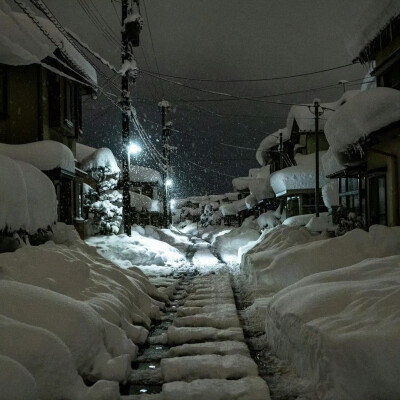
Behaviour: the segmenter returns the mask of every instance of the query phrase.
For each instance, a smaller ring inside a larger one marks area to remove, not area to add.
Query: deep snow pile
[[[115,263],[123,268],[129,268],[133,266],[149,266],[153,265],[164,266],[180,266],[186,262],[186,258],[184,254],[176,248],[163,241],[157,240],[151,237],[146,237],[133,230],[130,237],[124,234],[116,236],[103,236],[91,237],[86,241],[90,246],[94,246],[103,257]]]
[[[36,233],[40,228],[45,230],[57,220],[57,201],[54,186],[48,177],[35,167],[25,162],[14,160],[0,154],[0,180],[1,184],[0,195],[0,230],[14,232],[12,231],[23,230],[31,234]]]
[[[14,360],[20,375],[34,380],[39,397],[51,400],[60,398],[77,399],[119,399],[118,383],[127,379],[131,371],[130,365],[137,355],[137,344],[143,343],[146,339],[152,318],[159,318],[159,300],[166,300],[138,269],[124,270],[100,257],[95,250],[81,242],[73,228],[60,224],[54,230],[54,240],[60,244],[49,242],[40,246],[25,246],[12,253],[0,253],[1,278],[0,283],[0,355]],[[99,381],[90,388],[85,386],[80,376]],[[4,384],[6,394],[9,389],[14,393],[16,389]]]
[[[241,227],[234,229],[228,233],[216,237],[213,244],[213,247],[215,251],[226,264],[236,264],[240,262],[240,248],[249,244],[249,242],[253,242],[257,241],[260,235],[258,224],[253,217],[250,217],[244,221]]]
[[[400,368],[400,352],[398,344],[398,334],[400,330],[400,316],[398,311],[400,302],[400,255],[390,257],[367,259],[354,265],[312,275],[282,290],[273,297],[267,310],[267,321],[265,325],[268,341],[274,352],[284,359],[290,360],[300,375],[309,379],[315,384],[318,397],[323,400],[354,400],[377,399],[388,400],[400,398],[400,387],[398,383],[398,372]]]
[[[389,88],[381,87],[377,87],[360,93],[351,99],[336,111],[332,117],[328,119],[325,128],[326,137],[332,150],[336,153],[345,152],[349,146],[356,145],[359,140],[365,138],[374,132],[391,124],[400,120],[400,91]]]
[[[311,237],[299,244],[290,247],[273,255],[268,251],[245,261],[243,268],[256,279],[258,285],[267,293],[274,293],[296,282],[305,277],[319,272],[332,270],[352,265],[365,259],[375,257],[384,257],[400,254],[400,227],[394,227],[390,228],[385,226],[373,225],[368,232],[358,229],[353,230],[342,236],[326,240],[315,240],[319,237]],[[274,229],[282,229],[280,226]]]
[[[277,257],[285,253],[286,250],[294,246],[300,246],[313,241],[324,239],[324,236],[313,236],[307,228],[290,227],[285,225],[279,225],[272,229],[265,230],[254,245],[242,256],[241,263],[241,270],[247,277],[250,283],[256,283],[260,271],[262,271],[270,265],[275,259]],[[260,284],[260,290],[264,289],[264,284]]]

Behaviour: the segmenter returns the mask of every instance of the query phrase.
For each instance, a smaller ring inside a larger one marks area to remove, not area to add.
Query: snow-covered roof
[[[157,184],[162,185],[162,179],[161,174],[157,171],[153,169],[141,166],[135,165],[131,165],[130,170],[130,180],[133,182],[159,183]]]
[[[330,148],[326,152],[321,158],[321,162],[322,166],[325,176],[329,176],[341,171],[345,170],[346,167],[339,160],[336,156],[334,151]]]
[[[235,178],[231,181],[235,190],[240,191],[248,190],[256,199],[258,201],[269,198],[273,198],[274,194],[271,188],[270,183],[270,165],[267,165],[261,168],[254,168],[249,170],[249,177],[243,177]]]
[[[45,229],[57,220],[57,200],[54,186],[48,177],[32,165],[22,161],[12,159],[4,155],[0,154],[0,230],[6,229],[10,231],[15,231],[23,229],[30,233],[34,233],[40,228]]]
[[[40,64],[42,60],[48,57],[55,57],[54,52],[57,48],[44,34],[27,15],[20,13],[13,12],[6,2],[0,2],[0,24],[1,28],[0,41],[0,63],[11,65],[21,65]],[[86,76],[85,78],[95,84],[97,84],[97,75],[95,69],[85,58],[53,24],[52,22],[44,18],[36,17],[39,22],[55,41],[61,44],[63,50],[73,62],[75,68],[79,73],[83,72]]]
[[[270,180],[272,188],[276,195],[282,195],[292,190],[298,190],[313,189],[315,186],[315,155],[313,152],[312,154],[306,155],[297,154],[295,158],[297,165],[292,167],[286,168],[273,173]],[[323,168],[320,168],[319,182],[321,187],[329,181],[324,174]],[[325,152],[320,152],[320,157],[322,157]]]
[[[130,196],[131,206],[136,208],[139,211],[145,210],[150,211],[152,207],[152,199],[147,196],[134,192],[130,192]]]
[[[325,128],[325,134],[333,152],[344,152],[350,146],[355,144],[361,139],[380,129],[400,120],[400,91],[395,90],[390,88],[378,87],[360,93],[351,99],[337,111],[328,121]]]
[[[59,142],[47,140],[30,143],[17,145],[12,145],[0,143],[0,153],[13,159],[24,161],[33,165],[40,170],[45,171],[52,170],[59,167],[73,173],[75,172],[75,161],[72,151],[66,146]]]
[[[276,145],[279,144],[280,138],[280,133],[282,133],[283,141],[288,140],[290,137],[287,132],[288,132],[286,128],[283,128],[265,137],[261,142],[256,152],[256,158],[259,164],[261,165],[265,165],[265,153],[270,149]]]
[[[111,174],[116,174],[120,172],[117,162],[111,150],[107,148],[102,148],[98,149],[92,148],[88,146],[77,143],[76,148],[76,157],[81,167],[84,171],[88,171],[95,170],[101,168],[108,168]]]
[[[231,203],[221,205],[220,208],[220,212],[221,212],[223,216],[237,215],[239,211],[243,211],[247,209],[246,200],[244,197],[243,199],[235,201]]]
[[[400,2],[397,0],[369,0],[366,4],[364,9],[355,20],[352,31],[349,36],[347,42],[347,46],[350,53],[353,57],[358,57],[365,47],[378,36],[378,35],[390,22],[394,18],[400,14]]]
[[[251,181],[254,178],[248,177],[237,177],[232,180],[232,183],[234,190],[239,191],[244,191],[249,189],[249,185]]]
[[[300,132],[315,132],[315,120],[314,115],[307,106],[301,105],[296,105],[292,106],[289,112],[287,120],[287,134],[289,138],[293,130],[293,126],[296,121]],[[334,112],[336,110],[344,104],[350,99],[358,94],[360,92],[357,90],[352,90],[344,93],[337,101],[328,103],[321,103],[321,106],[326,108],[323,115],[319,118],[319,129],[323,131],[326,122]],[[310,108],[313,104],[309,104]]]

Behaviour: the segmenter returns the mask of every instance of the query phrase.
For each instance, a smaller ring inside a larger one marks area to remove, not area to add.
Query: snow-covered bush
[[[202,226],[202,227],[206,227],[210,225],[219,225],[221,222],[222,216],[221,212],[217,209],[215,204],[211,203],[204,205],[204,209],[202,214],[200,217],[200,222]]]
[[[119,232],[122,219],[122,195],[118,190],[113,190],[117,183],[117,176],[107,168],[101,168],[101,173],[97,171],[95,174],[99,179],[97,190],[90,188],[85,192],[84,206],[89,216],[94,233],[95,234],[105,235],[112,234],[118,234]]]

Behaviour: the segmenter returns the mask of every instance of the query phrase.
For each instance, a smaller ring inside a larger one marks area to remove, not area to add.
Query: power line
[[[159,75],[160,73],[157,57],[155,50],[153,38],[150,25],[147,9],[145,0],[143,0],[143,2],[145,13],[146,20],[149,33],[153,52],[156,66],[158,73]],[[165,97],[164,88],[162,82],[161,83],[162,97]]]
[[[213,91],[195,87],[189,85],[159,76],[142,70],[142,73],[152,76],[160,80],[162,80],[175,85],[204,93],[207,93],[234,99],[251,101],[278,105],[299,106],[308,107],[308,104],[299,104],[286,102],[274,101],[265,100],[264,98],[260,97],[247,97],[234,95],[230,93]]]
[[[206,82],[229,83],[257,82],[270,81],[287,79],[292,78],[301,77],[318,74],[335,70],[342,69],[347,67],[356,65],[356,63],[350,63],[338,66],[320,70],[309,72],[299,74],[275,77],[262,78],[246,79],[235,79],[223,80],[215,79],[199,78],[185,77],[167,74],[162,73],[158,72],[146,71],[142,71],[145,72],[155,74],[164,77],[186,80],[191,81]]]

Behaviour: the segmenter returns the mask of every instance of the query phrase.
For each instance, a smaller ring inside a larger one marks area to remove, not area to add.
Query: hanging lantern
[[[143,24],[143,20],[140,15],[140,14],[137,13],[129,15],[125,20],[124,25],[125,32],[127,37],[129,41],[133,47],[138,47],[140,44],[140,31],[142,30]]]

